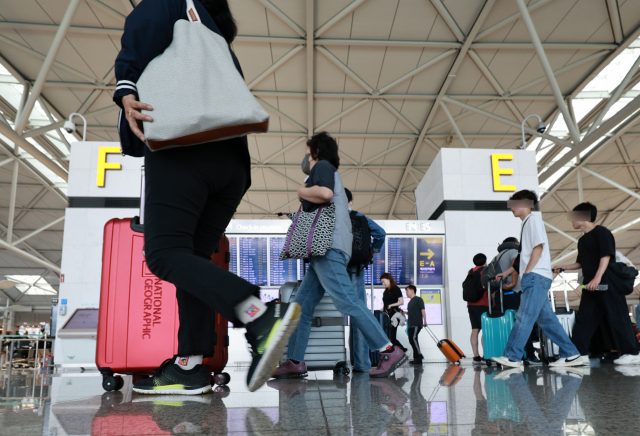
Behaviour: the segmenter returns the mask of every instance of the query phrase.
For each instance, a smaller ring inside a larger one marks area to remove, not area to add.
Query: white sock
[[[392,343],[390,341],[389,343],[377,351],[379,351],[381,352],[388,351],[389,346],[390,347],[393,347]]]
[[[198,364],[202,364],[203,360],[203,355],[197,355],[195,356],[189,356],[183,357],[177,356],[174,362],[179,368],[185,370],[189,370],[193,368]]]
[[[254,321],[266,312],[266,304],[258,298],[254,296],[251,296],[235,307],[236,315],[239,321],[244,324],[247,324]]]

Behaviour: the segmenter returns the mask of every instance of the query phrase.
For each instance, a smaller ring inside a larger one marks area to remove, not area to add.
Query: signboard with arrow
[[[443,285],[443,238],[417,238],[417,243],[416,248],[417,252],[418,272],[417,285]]]

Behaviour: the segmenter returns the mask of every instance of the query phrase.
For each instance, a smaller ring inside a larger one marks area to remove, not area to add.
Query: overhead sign
[[[107,154],[121,154],[121,147],[99,147],[98,155],[98,159],[97,178],[96,185],[99,187],[105,187],[105,182],[106,170],[121,170],[123,166],[119,163],[107,162]]]
[[[492,154],[491,157],[492,170],[493,182],[493,190],[497,192],[512,192],[516,191],[516,185],[502,185],[500,177],[504,175],[513,175],[515,170],[508,168],[500,168],[500,161],[513,161],[513,154]]]
[[[417,243],[416,248],[417,252],[418,272],[417,285],[443,285],[443,238],[417,238]]]

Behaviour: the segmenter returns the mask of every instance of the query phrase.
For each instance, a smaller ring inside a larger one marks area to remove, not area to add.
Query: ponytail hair
[[[228,44],[231,44],[237,35],[237,26],[229,7],[228,0],[199,0],[202,5],[212,17]]]

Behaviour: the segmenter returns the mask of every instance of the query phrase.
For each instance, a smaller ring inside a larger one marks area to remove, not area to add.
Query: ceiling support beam
[[[640,199],[640,194],[639,194],[612,180],[605,177],[600,174],[593,171],[585,167],[579,168],[579,171],[583,171],[589,174],[598,178],[603,181],[637,199]]]
[[[289,27],[295,32],[302,37],[305,37],[305,30],[303,29],[269,0],[258,0],[262,5],[275,15],[281,20]]]
[[[582,203],[584,202],[584,198],[583,181],[580,169],[577,169],[576,173],[577,179],[578,192],[579,202]]]
[[[44,84],[65,38],[65,36],[81,0],[70,0],[69,4],[60,24],[43,64],[37,77],[25,106],[14,126],[16,132],[21,135],[25,128],[32,111],[44,87]]]
[[[52,130],[58,129],[63,127],[66,120],[64,118],[63,120],[44,126],[29,130],[25,131],[22,136],[25,138],[32,137],[44,134]],[[85,118],[92,118],[119,110],[120,109],[117,105],[107,106],[107,107],[90,112],[84,114]],[[103,128],[108,129],[112,126],[95,126],[95,128]]]
[[[620,43],[624,38],[618,5],[617,0],[606,0],[612,30],[614,37],[615,43]]]
[[[35,205],[46,195],[48,191],[46,188],[42,188],[38,194],[23,208],[15,208],[16,210],[20,210],[20,212],[14,219],[14,231],[16,231],[15,227],[21,220],[23,218],[30,212],[36,210]],[[64,209],[60,209],[60,211],[64,211]]]
[[[577,239],[573,237],[556,227],[552,225],[546,221],[543,221],[546,226],[550,228],[554,231],[563,236],[569,239],[575,243],[579,242],[578,241]]]
[[[400,121],[406,126],[415,134],[419,134],[419,129],[415,126],[400,112],[394,107],[390,103],[383,99],[375,100],[386,109]]]
[[[315,24],[315,0],[306,0],[306,57],[307,55],[306,65],[307,101],[307,135],[310,139],[315,131],[314,126],[314,106],[315,72],[314,60],[315,52],[315,46],[314,42],[315,36],[314,32]]]
[[[332,53],[328,50],[323,47],[317,47],[317,51],[323,54],[329,60],[349,77],[357,83],[366,91],[370,94],[374,94],[374,89],[370,86],[355,73]]]
[[[555,163],[539,176],[539,184],[545,181],[573,159],[578,156],[591,145],[601,138],[607,136],[613,128],[635,113],[640,107],[640,96],[638,96],[610,118],[599,126],[595,131],[585,137],[571,150],[555,162]],[[631,127],[631,124],[627,124],[627,129]]]
[[[558,107],[562,113],[570,132],[572,140],[576,144],[580,141],[581,137],[576,125],[573,122],[568,109],[565,103],[564,98],[555,77],[549,62],[526,5],[523,0],[515,0],[520,10],[521,16],[527,28],[537,53],[538,57],[549,83],[555,97]]]
[[[495,0],[486,0],[482,9],[479,14],[468,35],[464,38],[464,42],[458,53],[440,90],[437,97],[434,102],[416,142],[413,148],[405,169],[402,176],[388,215],[388,219],[392,218],[407,177],[411,167],[420,149],[438,108],[457,72],[479,31],[495,2]],[[449,14],[446,8],[442,5],[443,13]],[[440,0],[431,0],[436,2],[441,4]],[[440,6],[434,4],[437,8]],[[456,23],[455,27],[459,28]]]
[[[123,22],[126,20],[126,16],[120,13],[102,2],[98,0],[88,0],[86,1],[92,4],[93,4],[99,8],[103,11],[115,18]]]
[[[434,132],[440,128],[449,125],[449,121],[443,121],[443,122],[432,127],[426,132],[428,137],[430,133]],[[464,111],[459,114],[453,117],[456,122],[469,116],[473,114],[473,111]],[[493,104],[497,104],[497,101],[487,101],[477,106],[478,109],[482,109]]]
[[[344,110],[338,114],[316,127],[315,130],[316,133],[321,131],[333,123],[341,119],[345,116],[361,107],[369,102],[369,100],[364,99]]]
[[[447,117],[455,132],[461,142],[465,148],[469,148],[468,144],[467,143],[464,138],[464,137],[459,128],[445,104],[444,101],[441,101],[441,107],[443,111]]]
[[[11,244],[12,242],[15,212],[17,189],[19,169],[19,164],[17,160],[15,160],[13,165],[11,186],[9,206],[8,223],[7,237],[7,243]],[[17,144],[16,146],[16,152],[17,150]]]
[[[624,143],[621,139],[617,139],[615,143],[622,158],[625,164],[629,164],[631,161],[628,151],[624,144]],[[636,188],[640,190],[640,177],[635,166],[631,165],[627,165],[627,169],[634,182]]]
[[[14,242],[11,245],[16,246],[25,241],[47,229],[61,222],[65,219],[64,215],[55,220],[35,230]],[[10,243],[12,242],[7,241]]]
[[[380,153],[379,153],[363,162],[362,161],[362,165],[366,166],[370,163],[375,161],[379,159],[387,154],[392,152],[400,148],[413,142],[415,141],[412,139],[408,139],[404,141],[403,141]]]
[[[558,69],[553,72],[554,75],[558,75],[569,71],[579,66],[608,54],[608,51],[600,51],[563,67]],[[537,85],[546,81],[547,80],[546,76],[543,76],[519,87],[509,91],[506,95],[511,96],[531,87]],[[590,79],[594,76],[589,76]]]
[[[454,35],[458,41],[462,43],[465,39],[465,35],[455,21],[455,20],[442,2],[441,0],[431,0],[432,5],[434,6],[438,13],[445,22],[447,26],[451,31]]]
[[[330,19],[315,31],[315,37],[318,38],[330,28],[332,27],[349,14],[351,13],[365,2],[367,0],[354,0],[337,14]]]
[[[442,100],[448,103],[454,104],[464,108],[470,111],[475,112],[486,117],[518,129],[522,129],[522,126],[515,122],[486,111],[476,108],[478,107],[471,106],[456,100],[451,99],[445,96],[443,96]],[[563,145],[567,147],[574,147],[571,143],[551,135],[544,133],[540,133],[533,129],[525,125],[524,130],[528,133],[547,139],[555,143]]]
[[[623,92],[631,80],[637,72],[640,65],[640,57],[639,55],[625,76],[614,92],[612,96],[608,100],[605,106],[600,113],[588,130],[587,135],[593,132],[600,124],[610,109],[620,98]]]
[[[299,144],[306,140],[306,137],[300,137],[278,151],[274,153],[265,159],[263,160],[262,164],[265,165],[275,158],[279,156]]]
[[[448,50],[421,65],[385,86],[380,89],[378,93],[383,94],[397,85],[429,68],[444,59],[458,52],[455,50]]]
[[[477,35],[477,39],[481,39],[490,34],[513,22],[517,21],[521,16],[519,12],[518,12],[488,28],[481,32]],[[539,0],[539,1],[528,7],[528,11],[532,12],[536,10],[542,6],[550,2],[552,0]]]
[[[293,48],[269,67],[261,73],[255,78],[247,85],[250,90],[258,84],[268,76],[289,60],[305,47],[301,45]]]
[[[257,100],[262,103],[262,104],[268,112],[270,112],[292,124],[300,129],[300,133],[305,134],[307,133],[307,128],[289,116],[260,98],[256,97]]]

